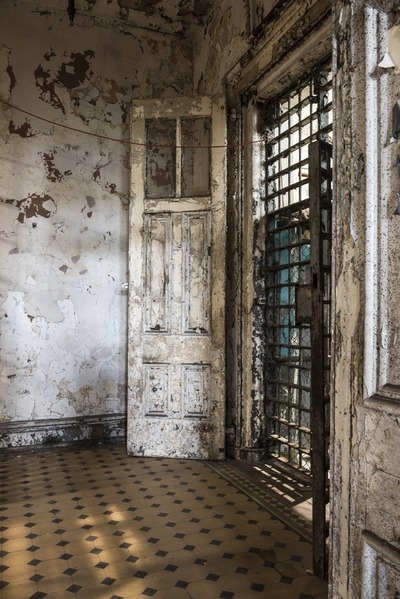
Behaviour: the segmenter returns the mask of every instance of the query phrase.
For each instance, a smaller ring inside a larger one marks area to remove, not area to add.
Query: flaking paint
[[[127,279],[127,208],[129,201],[129,146],[93,136],[129,139],[129,105],[132,97],[166,93],[173,95],[191,92],[190,45],[175,37],[129,29],[129,35],[123,35],[118,28],[106,28],[98,5],[96,16],[76,17],[73,29],[69,25],[64,6],[49,3],[49,10],[36,10],[35,5],[23,6],[7,1],[2,4],[0,66],[4,76],[0,78],[0,96],[31,115],[0,105],[1,162],[0,185],[0,244],[2,255],[0,271],[0,323],[1,331],[0,402],[1,421],[11,423],[7,433],[7,444],[45,442],[45,432],[20,434],[18,423],[28,431],[28,422],[45,422],[48,430],[53,420],[57,433],[55,439],[62,440],[62,428],[55,423],[62,420],[67,431],[67,419],[125,414],[126,340],[126,319],[127,297],[121,286]],[[93,428],[84,429],[79,425],[74,428],[76,436],[90,434]],[[90,135],[60,128],[58,124],[87,131]],[[171,55],[180,57],[171,65]],[[44,118],[54,123],[34,118],[31,114]]]

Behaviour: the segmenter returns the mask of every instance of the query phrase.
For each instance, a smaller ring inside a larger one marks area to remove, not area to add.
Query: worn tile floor
[[[261,599],[327,599],[326,583],[306,572],[311,566],[311,545],[289,526],[256,502],[238,487],[204,462],[196,461],[128,457],[123,446],[105,445],[1,452],[0,542],[0,599],[109,599],[151,597],[158,599]]]

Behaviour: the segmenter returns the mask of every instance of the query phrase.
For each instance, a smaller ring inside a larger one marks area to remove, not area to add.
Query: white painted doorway
[[[225,112],[223,100],[198,97],[134,102],[132,111],[131,190],[129,245],[128,429],[127,434],[128,452],[132,455],[205,459],[224,459],[225,379],[224,340],[225,234]]]

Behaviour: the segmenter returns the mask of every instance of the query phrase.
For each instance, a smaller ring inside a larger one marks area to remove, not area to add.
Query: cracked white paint
[[[335,2],[336,84],[335,140],[336,144],[336,220],[335,259],[336,263],[334,400],[332,458],[332,520],[331,546],[333,567],[331,597],[355,599],[361,597],[379,599],[399,596],[400,532],[398,521],[400,512],[399,432],[400,397],[398,351],[392,340],[400,319],[398,308],[399,278],[398,217],[394,215],[399,180],[395,168],[398,147],[390,146],[392,107],[400,91],[400,78],[376,67],[384,52],[386,35],[392,19],[396,18],[395,3],[357,0],[350,5],[341,1]]]
[[[0,181],[0,422],[7,423],[48,420],[47,431],[9,434],[6,443],[31,443],[52,434],[51,422],[85,416],[125,414],[127,294],[120,288],[127,279],[127,253],[129,182],[129,145],[96,138],[92,134],[119,139],[129,139],[130,98],[167,93],[171,96],[191,92],[190,45],[177,37],[131,28],[125,35],[118,26],[105,28],[106,10],[118,10],[115,3],[99,2],[93,15],[88,4],[70,28],[64,3],[50,0],[44,4],[21,5],[4,0],[0,25],[0,94],[7,102],[55,123],[49,123],[0,105],[1,164]],[[58,124],[86,131],[91,135],[60,128]],[[62,441],[61,428],[56,437]]]
[[[199,27],[195,38],[194,53],[196,57],[194,68],[194,85],[200,94],[209,94],[222,93],[224,77],[249,48],[251,39],[249,33],[250,28],[248,2],[233,3],[232,0],[223,0],[216,5],[211,19],[208,20],[207,24]]]
[[[45,430],[10,433],[9,444],[46,440],[48,433],[63,428],[69,418],[84,416],[87,429],[100,415],[121,414],[125,411],[126,297],[120,287],[127,279],[129,175],[129,147],[63,129],[0,105],[0,113],[0,253],[0,422],[13,424],[33,420],[45,422]],[[390,137],[388,111],[400,92],[398,78],[374,68],[382,56],[387,28],[399,17],[397,0],[335,0],[334,29],[340,49],[336,70],[336,139],[340,161],[337,165],[336,340],[336,374],[332,485],[332,598],[358,599],[362,594],[362,527],[383,538],[385,543],[399,550],[398,505],[398,473],[399,400],[398,333],[400,322],[398,295],[399,217],[394,216],[398,186],[395,163],[397,145],[387,146]],[[134,0],[82,0],[73,28],[69,26],[65,3],[60,0],[24,4],[3,0],[0,27],[0,95],[7,101],[47,119],[96,134],[128,139],[130,99],[174,97],[195,93],[213,95],[222,92],[227,76],[238,97],[273,63],[264,93],[271,93],[295,80],[304,66],[293,50],[307,26],[310,10],[329,4],[320,0],[293,2],[266,28],[264,37],[252,40],[252,29],[273,5],[267,0],[238,3],[228,0],[216,2],[209,19],[193,23],[194,40],[193,59],[187,38],[171,35],[183,32],[189,22],[170,23],[166,17],[176,13],[182,0],[164,1],[161,13],[147,16],[131,7]],[[211,402],[222,392],[224,330],[223,323],[223,277],[213,279],[211,324],[216,343],[205,349],[206,318],[199,308],[195,320],[200,351],[207,351],[206,364],[167,362],[165,356],[179,356],[180,341],[143,344],[142,207],[134,194],[131,215],[131,253],[129,397],[130,451],[137,440],[167,439],[164,448],[169,455],[198,455],[199,448],[212,447],[208,456],[219,456],[224,432],[200,425],[209,413],[216,424],[224,422],[220,406]],[[231,311],[237,318],[229,344],[249,379],[241,390],[249,409],[253,360],[252,349],[254,284],[251,197],[244,203],[244,245],[239,247],[240,205],[237,185],[230,200],[233,302],[243,293],[246,315]],[[181,298],[172,296],[171,320],[150,301],[148,324],[173,327],[190,322]],[[167,272],[162,284],[177,284],[184,263],[181,234],[175,227],[171,251],[175,268]],[[365,73],[373,99],[378,85],[378,131],[370,97],[368,117],[370,144],[365,145]],[[260,426],[259,415],[244,410],[245,440],[252,442]],[[180,203],[181,213],[210,210],[209,201],[189,198]],[[188,388],[185,402],[169,402],[168,384]],[[364,155],[376,162],[378,185],[373,174],[366,189]],[[169,203],[165,200],[147,202],[148,214],[168,213]],[[237,253],[244,250],[245,287],[240,291]],[[223,272],[222,256],[211,252],[212,272]],[[176,425],[175,413],[189,415],[184,436]],[[221,232],[225,229],[222,209],[212,212]],[[144,180],[136,153],[132,162],[135,177]],[[137,414],[153,414],[145,425],[137,424]],[[289,51],[294,60],[285,71],[283,56]],[[153,423],[165,413],[163,429]],[[238,379],[228,381],[235,395]],[[187,350],[193,355],[195,341],[189,341]],[[175,103],[172,99],[164,114],[170,114]],[[215,186],[221,173],[215,173],[212,180]],[[367,43],[368,64],[363,60]],[[204,277],[197,289],[204,289]],[[63,441],[63,432],[54,435]],[[243,338],[238,329],[244,324]]]

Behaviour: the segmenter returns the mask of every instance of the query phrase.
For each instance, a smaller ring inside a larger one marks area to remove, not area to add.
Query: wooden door
[[[128,452],[133,455],[212,459],[224,459],[224,405],[225,401],[224,344],[225,202],[225,166],[224,162],[225,120],[223,103],[204,97],[134,102],[132,118],[132,175],[129,244],[129,286],[128,415]]]

